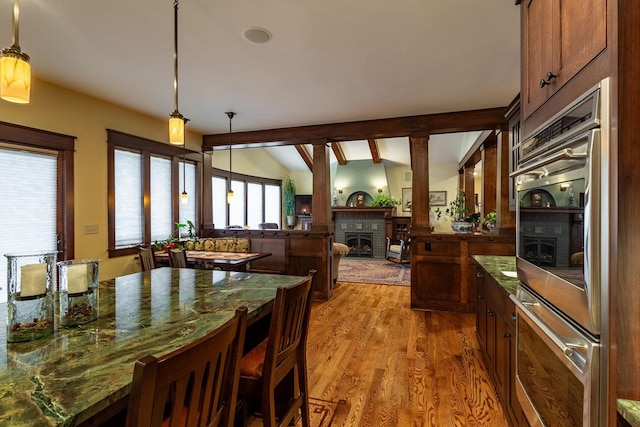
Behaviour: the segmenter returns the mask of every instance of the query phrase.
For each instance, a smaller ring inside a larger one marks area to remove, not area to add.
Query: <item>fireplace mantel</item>
[[[332,214],[334,221],[337,219],[360,218],[379,218],[390,219],[393,215],[394,207],[332,207]]]

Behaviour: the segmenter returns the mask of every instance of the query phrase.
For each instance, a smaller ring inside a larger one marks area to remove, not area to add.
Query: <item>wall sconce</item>
[[[343,189],[342,188],[338,188],[338,193],[341,194],[343,193]]]
[[[569,188],[570,188],[571,185],[568,183],[564,183],[560,184],[560,191],[565,191]]]
[[[378,187],[377,189],[378,193],[382,193],[383,190],[382,187]]]

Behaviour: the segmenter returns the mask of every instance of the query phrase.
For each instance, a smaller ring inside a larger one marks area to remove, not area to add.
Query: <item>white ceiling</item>
[[[188,128],[203,135],[228,132],[227,110],[239,113],[233,120],[234,132],[406,116],[506,106],[519,91],[519,7],[511,0],[243,0],[182,0],[179,9],[179,111],[190,120]],[[163,119],[173,111],[173,0],[22,0],[20,7],[20,47],[31,56],[33,76]],[[11,45],[11,0],[0,0],[0,46]],[[273,39],[264,45],[247,41],[242,34],[250,27],[263,27],[272,33]],[[394,145],[379,142],[383,158],[393,161]],[[37,84],[32,87],[32,98],[38,98]],[[353,150],[345,143],[345,153]]]

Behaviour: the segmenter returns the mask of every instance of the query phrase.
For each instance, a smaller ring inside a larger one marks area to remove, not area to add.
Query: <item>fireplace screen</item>
[[[373,232],[349,232],[345,234],[345,238],[346,244],[349,248],[349,252],[347,256],[354,257],[373,257]]]

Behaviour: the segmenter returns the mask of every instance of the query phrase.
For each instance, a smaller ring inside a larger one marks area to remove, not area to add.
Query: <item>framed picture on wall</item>
[[[402,188],[402,211],[405,212],[411,212],[412,210],[412,188]]]
[[[430,191],[429,194],[430,206],[446,206],[447,204],[447,191]]]

